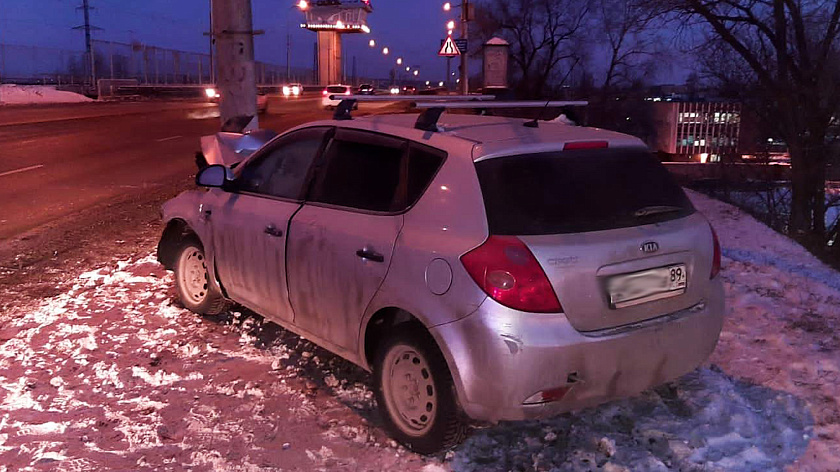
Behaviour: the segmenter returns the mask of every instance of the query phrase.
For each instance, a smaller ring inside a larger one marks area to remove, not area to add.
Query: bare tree
[[[486,0],[478,5],[478,33],[486,38],[499,34],[511,44],[511,59],[516,68],[517,90],[520,96],[535,98],[542,96],[550,85],[563,85],[580,61],[576,40],[582,31],[589,11],[588,2],[581,0]]]
[[[599,31],[608,53],[608,63],[601,91],[606,97],[614,85],[631,83],[639,78],[639,73],[645,73],[650,65],[649,60],[656,51],[657,40],[653,23],[661,18],[658,12],[637,0],[596,0],[595,5],[595,28]]]
[[[780,135],[787,141],[792,162],[792,202],[789,228],[794,235],[802,237],[814,245],[823,243],[825,232],[825,178],[828,152],[827,134],[840,104],[840,55],[838,51],[838,34],[840,30],[840,3],[836,0],[662,0],[661,5],[672,9],[685,24],[699,23],[707,27],[710,51],[726,61],[720,63],[719,75],[740,74],[742,81],[750,80],[767,101]]]

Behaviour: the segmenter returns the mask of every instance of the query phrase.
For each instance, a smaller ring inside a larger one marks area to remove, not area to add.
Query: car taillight
[[[715,278],[720,272],[721,268],[721,249],[718,237],[714,229],[710,223],[710,228],[712,233],[713,239],[714,250],[713,255],[712,266],[710,276],[710,280]]]
[[[485,293],[504,306],[522,311],[538,313],[562,313],[562,307],[544,271],[532,253],[519,238],[511,236],[490,236],[485,243],[462,256],[461,261],[467,271]]]
[[[348,95],[347,96],[351,95],[351,93],[349,90],[345,92],[344,95]]]
[[[608,141],[582,141],[580,142],[569,142],[564,145],[564,150],[577,150],[600,149],[605,149],[609,147]]]
[[[328,95],[328,91],[327,90],[323,90],[322,94],[324,95],[322,96],[326,96]]]

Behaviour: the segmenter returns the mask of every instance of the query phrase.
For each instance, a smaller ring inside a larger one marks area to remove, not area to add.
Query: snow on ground
[[[303,470],[499,471],[516,470],[567,471],[706,470],[710,471],[839,470],[840,464],[840,413],[837,402],[840,340],[837,333],[840,276],[795,245],[734,208],[692,193],[693,200],[716,226],[724,247],[724,274],[730,311],[719,346],[710,363],[677,381],[632,398],[548,420],[503,424],[474,431],[464,444],[442,456],[424,459],[397,446],[382,433],[364,371],[251,314],[235,310],[221,317],[201,318],[173,304],[172,278],[151,257],[121,262],[80,275],[71,291],[40,303],[38,309],[19,309],[0,318],[0,472],[16,470],[160,470],[235,471]]]
[[[12,84],[0,85],[0,105],[18,105],[72,103],[91,102],[92,99],[76,93],[65,91],[59,91],[53,86],[18,85]]]

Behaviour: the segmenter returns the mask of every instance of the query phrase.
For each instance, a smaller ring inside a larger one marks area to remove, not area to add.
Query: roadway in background
[[[166,103],[83,104],[50,107],[0,108],[0,241],[17,236],[42,225],[118,198],[143,195],[188,179],[196,170],[194,156],[199,147],[199,137],[219,131],[219,119],[213,103]],[[271,108],[280,114],[261,115],[261,126],[279,132],[308,121],[327,118],[331,115],[320,108],[319,98],[303,98],[295,100],[276,99]]]

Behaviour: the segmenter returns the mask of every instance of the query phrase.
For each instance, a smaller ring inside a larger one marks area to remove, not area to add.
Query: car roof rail
[[[352,112],[353,108],[355,108],[357,101],[356,99],[343,99],[336,108],[334,114],[333,119],[339,121],[352,120]],[[329,98],[332,99],[332,96]]]
[[[558,101],[554,100],[508,101],[500,101],[491,95],[411,95],[389,96],[349,95],[329,95],[330,100],[342,100],[335,112],[334,119],[339,120],[352,120],[352,110],[358,102],[411,102],[414,107],[423,110],[415,124],[416,129],[435,132],[439,130],[437,123],[444,112],[448,109],[469,109],[485,111],[491,109],[542,108],[543,110],[538,117],[523,124],[528,127],[538,127],[538,123],[546,108],[559,108],[582,107],[588,106],[589,101]]]
[[[341,100],[340,104],[336,107],[333,119],[341,121],[348,120],[352,120],[352,110],[358,102],[416,102],[420,100],[427,102],[454,102],[477,101],[490,101],[495,100],[496,96],[488,95],[411,95],[389,96],[353,95],[335,94],[329,96],[329,100]]]
[[[421,101],[452,102],[487,101],[493,101],[497,98],[492,95],[387,95],[352,95],[334,94],[329,96],[330,100],[355,100],[367,102],[416,102]]]
[[[538,127],[545,109],[550,108],[588,107],[588,101],[550,101],[502,101],[480,102],[448,102],[426,101],[413,103],[415,107],[423,111],[415,124],[415,128],[426,131],[439,131],[437,121],[447,109],[471,109],[483,111],[490,109],[540,108],[544,109],[538,117],[525,123],[524,126],[534,128]]]

